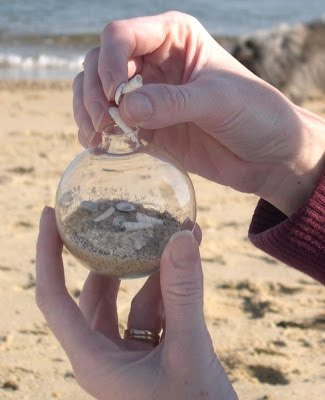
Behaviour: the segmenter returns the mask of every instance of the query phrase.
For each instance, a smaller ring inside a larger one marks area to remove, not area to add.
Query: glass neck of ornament
[[[130,154],[135,152],[139,150],[142,146],[136,135],[136,140],[132,139],[132,138],[124,133],[118,125],[114,125],[102,131],[102,142],[100,146],[106,152],[110,154],[117,155],[121,155]]]

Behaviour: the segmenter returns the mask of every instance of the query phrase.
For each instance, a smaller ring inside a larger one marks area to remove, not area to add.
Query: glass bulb
[[[192,183],[187,173],[169,153],[154,145],[141,145],[131,142],[115,124],[104,137],[104,146],[85,150],[76,157],[67,168],[62,177],[57,190],[55,211],[57,224],[60,235],[66,247],[84,266],[96,272],[118,278],[132,278],[146,276],[158,270],[162,253],[171,235],[180,230],[193,229],[196,217],[196,206],[195,195]]]

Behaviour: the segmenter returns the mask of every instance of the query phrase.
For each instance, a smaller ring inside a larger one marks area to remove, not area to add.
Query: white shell
[[[137,213],[136,216],[136,220],[141,223],[147,223],[153,225],[163,225],[163,221],[160,219],[153,217],[151,217],[141,213]]]
[[[129,82],[125,84],[125,83],[120,84],[117,89],[115,95],[115,102],[118,106],[120,104],[122,96],[125,94],[129,93],[143,86],[143,83],[141,75],[137,75],[132,78],[131,78]]]
[[[134,129],[134,130],[126,124],[120,116],[118,107],[110,107],[108,111],[115,124],[119,126],[124,133],[126,134],[129,139],[135,143],[139,143],[137,136],[138,133],[138,129]]]
[[[98,206],[97,203],[94,202],[89,200],[90,201],[85,200],[80,202],[80,207],[83,209],[87,211],[96,212],[98,210]]]
[[[104,213],[103,213],[92,221],[97,222],[99,222],[104,220],[108,218],[114,214],[115,210],[115,208],[113,207],[108,208]]]
[[[122,224],[125,223],[125,218],[122,216],[117,216],[113,219],[112,224],[112,225],[117,227],[121,227]]]
[[[131,141],[135,143],[139,146],[138,129],[133,129],[124,122],[121,117],[119,111],[118,107],[110,107],[108,111],[115,124],[118,125]],[[129,82],[120,84],[117,89],[115,95],[115,102],[118,106],[120,104],[122,96],[135,90],[143,86],[142,77],[139,75],[132,77]]]
[[[131,78],[129,82],[125,84],[121,91],[123,95],[131,92],[143,86],[143,83],[141,75],[137,75],[132,78]]]
[[[130,212],[135,211],[135,207],[131,204],[126,202],[122,202],[115,205],[116,209],[123,212]]]
[[[116,91],[115,96],[115,102],[118,106],[120,103],[123,92],[123,90],[126,85],[127,84],[123,83],[119,85]]]
[[[146,229],[153,228],[153,226],[152,224],[136,222],[125,222],[121,225],[121,229],[124,231],[134,231]]]

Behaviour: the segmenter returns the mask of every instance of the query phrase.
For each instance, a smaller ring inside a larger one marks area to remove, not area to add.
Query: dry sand
[[[204,237],[201,249],[205,278],[205,308],[206,320],[217,352],[227,370],[240,398],[244,400],[307,399],[320,400],[325,392],[325,293],[321,285],[300,273],[281,264],[254,248],[247,240],[247,229],[257,200],[254,196],[239,194],[230,189],[212,184],[197,177],[193,177],[198,201],[198,220],[203,230]],[[52,205],[58,181],[66,165],[80,150],[76,137],[76,129],[71,112],[71,91],[68,86],[59,83],[47,85],[0,83],[1,156],[0,160],[1,208],[0,294],[1,298],[0,341],[0,399],[39,400],[55,399],[82,400],[91,398],[78,388],[65,354],[48,329],[34,302],[35,248],[39,215],[44,204]],[[67,286],[76,299],[88,272],[65,251]],[[144,280],[123,282],[119,300],[121,328],[125,326],[130,300]],[[307,102],[307,108],[325,116],[325,99],[316,95]]]

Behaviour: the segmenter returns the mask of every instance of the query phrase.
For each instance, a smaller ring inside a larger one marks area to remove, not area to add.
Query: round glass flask
[[[67,249],[86,267],[98,273],[118,278],[133,278],[147,276],[159,269],[161,255],[171,235],[180,230],[193,229],[196,217],[196,206],[195,195],[192,183],[187,173],[171,155],[155,145],[134,143],[124,134],[118,126],[114,125],[105,136],[105,146],[84,150],[69,165],[63,175],[57,189],[55,211],[57,224],[60,235]]]

